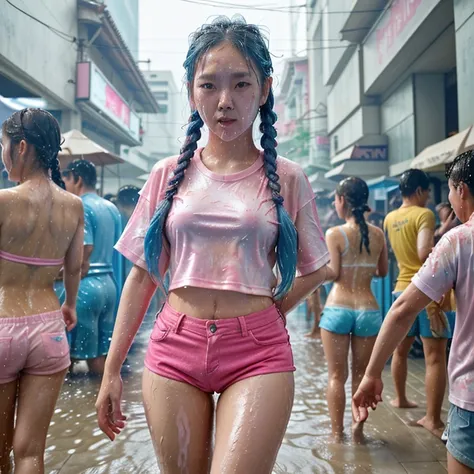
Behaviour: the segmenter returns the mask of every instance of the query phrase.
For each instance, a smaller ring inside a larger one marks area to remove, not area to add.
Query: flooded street
[[[424,399],[423,390],[423,361],[412,361],[408,385],[415,400],[421,405],[420,409],[395,413],[388,403],[391,391],[390,380],[386,375],[385,403],[371,416],[367,427],[368,441],[366,446],[353,446],[349,440],[343,445],[329,445],[330,423],[325,397],[327,379],[325,362],[321,342],[317,340],[308,340],[303,336],[309,327],[302,308],[289,316],[289,327],[297,370],[295,374],[296,386],[295,402],[289,426],[273,473],[381,473],[385,474],[413,472],[436,474],[445,472],[446,452],[443,444],[421,428],[407,427],[406,422],[412,421],[423,412]],[[141,378],[144,354],[154,317],[148,316],[142,327],[128,359],[128,365],[123,375],[124,387],[124,411],[128,417],[128,424],[120,436],[112,444],[100,431],[97,425],[94,405],[99,384],[97,379],[76,375],[67,379],[57,406],[48,437],[46,457],[46,472],[74,474],[85,473],[159,473],[141,401]],[[350,428],[350,412],[346,409],[346,426]]]

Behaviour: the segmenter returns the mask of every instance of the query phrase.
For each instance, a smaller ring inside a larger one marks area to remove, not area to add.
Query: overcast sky
[[[172,70],[178,86],[181,90],[184,71],[182,64],[185,58],[188,46],[188,36],[203,24],[208,22],[218,15],[227,15],[242,14],[248,23],[253,23],[266,28],[276,72],[275,77],[277,85],[282,71],[282,61],[291,56],[290,25],[290,20],[288,12],[256,10],[244,7],[261,7],[271,10],[285,7],[290,4],[290,0],[231,0],[140,0],[140,60],[151,59],[151,69],[164,70]],[[304,20],[302,20],[298,29],[298,36],[295,45],[295,49],[298,53],[305,48],[305,31]],[[239,9],[204,5],[205,2],[219,4],[226,3],[243,7]],[[141,68],[147,68],[147,64],[141,64]]]

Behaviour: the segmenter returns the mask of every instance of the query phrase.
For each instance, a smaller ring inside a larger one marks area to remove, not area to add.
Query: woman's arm
[[[326,281],[328,273],[328,268],[326,264],[324,266],[314,272],[304,276],[296,278],[292,288],[279,304],[277,302],[277,305],[282,313],[285,314],[294,309],[297,305],[303,301],[313,292]]]
[[[341,249],[339,240],[340,240],[341,233],[336,226],[327,230],[326,235],[326,243],[329,251],[330,257],[330,261],[327,266],[327,270],[326,281],[336,281],[339,277],[340,273],[341,259]]]
[[[156,289],[156,285],[151,278],[148,272],[142,268],[135,265],[132,269],[124,285],[118,311],[110,348],[106,360],[104,377],[118,375],[133,341],[143,320],[153,295]]]
[[[80,284],[82,263],[83,259],[84,239],[84,212],[81,200],[77,200],[77,207],[79,207],[79,216],[77,228],[68,248],[65,255],[63,273],[63,279],[66,297],[65,300],[65,304],[71,308],[75,308],[79,285]]]

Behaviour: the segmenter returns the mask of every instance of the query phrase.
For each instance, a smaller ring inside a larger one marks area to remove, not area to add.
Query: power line
[[[18,11],[47,28],[52,32],[62,39],[71,43],[75,43],[77,40],[77,38],[66,33],[46,23],[25,11],[20,8],[9,0],[5,0],[9,5]]]
[[[240,10],[244,9],[249,10],[266,11],[284,13],[300,13],[309,15],[318,14],[349,14],[353,13],[357,14],[376,13],[382,13],[385,9],[370,9],[362,10],[340,11],[318,11],[317,13],[312,11],[301,12],[300,10],[307,7],[303,5],[274,8],[256,7],[248,5],[238,4],[230,4],[223,2],[214,2],[211,0],[180,0],[182,2],[218,8],[236,9]]]

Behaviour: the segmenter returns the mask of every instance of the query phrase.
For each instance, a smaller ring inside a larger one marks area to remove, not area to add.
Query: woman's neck
[[[346,224],[348,224],[350,226],[356,226],[357,224],[357,223],[354,216],[351,215],[351,216],[345,218]]]
[[[236,139],[228,142],[222,140],[210,131],[208,142],[203,152],[202,157],[203,162],[214,171],[220,171],[233,170],[241,166],[246,167],[250,166],[255,160],[258,155],[258,150],[254,143],[251,128],[249,132],[242,135]]]
[[[29,181],[32,182],[48,181],[50,180],[49,176],[45,171],[36,169],[37,170],[31,170],[25,171],[22,175],[20,179],[20,183],[22,184]]]

